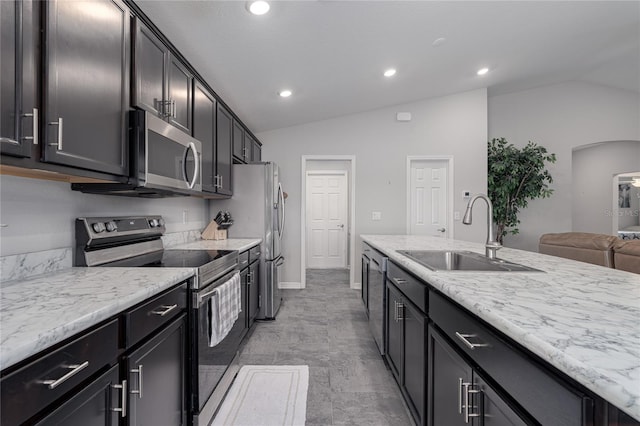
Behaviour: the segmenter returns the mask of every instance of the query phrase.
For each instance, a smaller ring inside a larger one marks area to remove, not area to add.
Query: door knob
[[[445,228],[440,228],[436,230],[439,232],[443,233],[447,230]]]
[[[337,227],[344,228],[344,224],[341,224],[336,226],[339,226]]]

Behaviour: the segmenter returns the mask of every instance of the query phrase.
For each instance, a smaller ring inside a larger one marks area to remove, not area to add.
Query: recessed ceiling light
[[[477,75],[481,76],[487,74],[489,70],[489,68],[485,68],[487,67],[483,68],[482,68],[477,71]]]
[[[397,71],[395,71],[397,70],[392,68],[390,69],[386,69],[388,70],[384,71],[384,76],[387,77],[391,77],[395,75]]]
[[[252,1],[247,3],[247,8],[252,14],[257,15],[261,15],[265,14],[270,10],[270,6],[268,2],[263,0],[259,0],[255,1]]]
[[[283,97],[284,98],[290,97],[292,95],[292,91],[290,90],[284,90],[280,92],[279,91],[279,96]]]
[[[436,47],[440,46],[446,42],[446,38],[442,37],[435,39],[432,44],[432,46]]]

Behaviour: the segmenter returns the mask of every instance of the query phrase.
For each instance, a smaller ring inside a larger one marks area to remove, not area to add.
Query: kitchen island
[[[396,251],[399,250],[463,250],[484,253],[484,245],[438,238],[398,235],[361,235],[363,241],[384,254],[392,261],[523,347],[532,354],[637,420],[640,420],[640,311],[640,279],[639,275],[546,255],[505,248],[498,252],[499,258],[537,269],[543,272],[494,272],[432,271]]]

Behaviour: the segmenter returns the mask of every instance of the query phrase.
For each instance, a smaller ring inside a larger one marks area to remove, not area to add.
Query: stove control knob
[[[108,232],[112,232],[117,230],[117,225],[115,221],[109,221],[108,223],[107,221],[105,225],[107,233]]]
[[[106,228],[104,223],[100,222],[97,222],[92,224],[92,228],[95,233],[100,233],[104,232]]]
[[[150,219],[149,221],[149,225],[152,229],[153,228],[158,226],[158,222],[157,219]]]

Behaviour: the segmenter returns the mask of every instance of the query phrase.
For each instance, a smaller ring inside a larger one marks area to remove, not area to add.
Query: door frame
[[[305,188],[305,202],[307,201],[306,196],[308,180],[309,177],[314,175],[327,176],[344,176],[345,180],[347,181],[347,185],[344,186],[347,191],[349,190],[348,183],[348,171],[344,170],[312,170],[310,171],[306,171]],[[347,238],[345,250],[345,264],[349,265],[348,252],[349,243],[348,238],[348,234]],[[346,197],[347,207],[345,212],[349,215],[349,199],[350,198]],[[306,216],[303,220],[305,221],[305,232],[306,230],[307,220]],[[305,256],[306,254],[306,246],[305,248]],[[306,258],[305,263],[306,265]]]
[[[411,166],[413,162],[422,161],[448,161],[448,171],[447,198],[448,210],[447,214],[448,218],[448,225],[450,232],[447,233],[447,239],[454,239],[454,232],[455,228],[454,223],[454,159],[453,155],[433,155],[431,156],[419,155],[407,156],[406,169],[406,195],[406,234],[410,236],[411,228]]]
[[[355,187],[356,155],[302,155],[301,158],[301,245],[301,284],[300,288],[306,288],[306,189],[307,161],[347,161],[351,164],[349,170],[351,183],[348,185],[349,191],[348,201],[349,223],[348,230],[349,234],[348,238],[349,284],[351,288],[355,288],[355,206]]]

